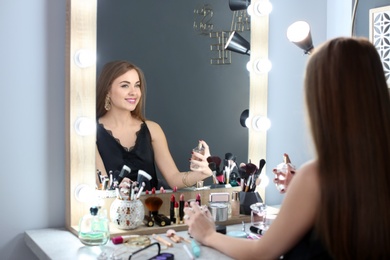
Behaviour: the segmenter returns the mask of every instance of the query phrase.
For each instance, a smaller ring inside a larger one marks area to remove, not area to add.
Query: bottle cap
[[[94,206],[90,208],[90,211],[91,215],[96,216],[98,212],[98,208],[95,206]]]

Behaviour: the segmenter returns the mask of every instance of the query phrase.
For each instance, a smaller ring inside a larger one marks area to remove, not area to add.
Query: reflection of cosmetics
[[[180,223],[184,222],[183,221],[184,213],[184,194],[181,194],[180,197],[179,209],[179,213]]]
[[[144,226],[150,227],[154,226],[154,222],[151,216],[145,215],[144,218],[143,223],[146,225]]]
[[[199,245],[194,241],[196,240],[192,240],[191,243],[192,251],[195,256],[195,257],[199,257],[200,255],[200,249]]]
[[[201,199],[200,194],[197,194],[196,196],[196,200],[195,201],[199,204],[197,205],[201,206]]]
[[[175,207],[175,197],[172,193],[170,201],[170,217],[171,221],[175,223],[176,222],[174,209]]]
[[[131,170],[128,166],[124,165],[123,166],[120,173],[118,177],[118,183],[121,183],[124,178],[129,176],[131,172]]]
[[[179,224],[179,204],[176,200],[174,206],[174,210],[175,220],[176,224]]]

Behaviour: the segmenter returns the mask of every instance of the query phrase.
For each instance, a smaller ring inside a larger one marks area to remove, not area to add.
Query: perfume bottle
[[[198,145],[198,146],[192,149],[193,152],[201,153],[203,156],[205,152],[205,148],[202,145],[200,141]],[[200,168],[199,167],[198,165],[192,164],[191,163],[191,168],[196,169]],[[195,156],[192,156],[192,159],[198,160],[197,159]]]
[[[105,245],[108,241],[110,239],[109,224],[108,218],[104,212],[98,209],[98,208],[94,206],[90,208],[90,213],[85,215],[80,219],[79,226],[79,231],[78,236],[81,242],[85,245],[90,246],[94,246]]]

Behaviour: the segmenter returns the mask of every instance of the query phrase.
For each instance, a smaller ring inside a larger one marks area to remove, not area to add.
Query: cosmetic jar
[[[228,203],[209,203],[209,210],[211,214],[213,217],[214,221],[219,222],[226,221],[228,218]]]
[[[258,227],[260,226],[264,226],[267,224],[265,223],[267,212],[266,214],[267,206],[263,203],[258,202],[260,203],[255,203],[251,205],[250,204],[251,214],[251,225],[254,226]]]
[[[143,223],[144,217],[144,208],[143,204],[139,199],[131,200],[125,200],[116,198],[112,203],[110,209],[110,218],[113,223],[117,228],[122,229],[134,229],[138,227]]]

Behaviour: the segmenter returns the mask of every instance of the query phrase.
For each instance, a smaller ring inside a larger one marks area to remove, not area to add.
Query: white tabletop
[[[25,233],[25,241],[27,245],[39,259],[97,259],[102,256],[102,251],[108,257],[105,259],[111,259],[113,252],[120,255],[121,258],[114,258],[117,259],[128,259],[129,255],[140,248],[128,246],[127,244],[114,245],[111,240],[104,246],[84,246],[75,235],[64,229],[39,229],[37,230],[27,230]],[[165,236],[165,234],[159,234],[159,236],[173,243],[173,247],[169,247],[161,246],[163,252],[174,254],[175,259],[190,259],[183,246],[185,243],[191,252],[191,244],[186,242],[174,243]],[[227,256],[211,248],[200,246],[201,252],[199,259],[232,259]],[[227,232],[236,230],[238,231],[242,229],[242,224],[237,224],[235,225],[227,226]],[[189,237],[186,231],[176,232],[180,237],[189,238]],[[157,253],[157,247],[152,247],[147,250],[154,253]],[[156,242],[150,235],[151,243]],[[249,224],[246,224],[248,230]],[[122,252],[124,254],[118,254]]]

